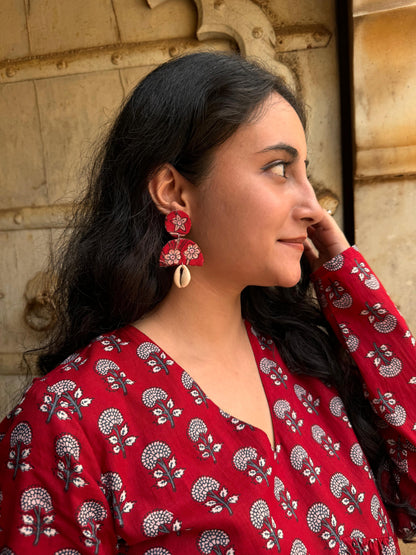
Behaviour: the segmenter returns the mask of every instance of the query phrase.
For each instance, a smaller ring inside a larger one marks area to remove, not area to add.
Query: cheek
[[[248,219],[244,211],[238,209],[236,205],[232,203],[213,203],[207,202],[195,218],[195,240],[200,246],[207,263],[219,264],[225,268],[235,265],[238,258],[249,248],[252,232],[247,221]]]

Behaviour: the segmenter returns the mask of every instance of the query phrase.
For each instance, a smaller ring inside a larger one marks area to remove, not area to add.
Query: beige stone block
[[[360,16],[373,13],[393,10],[414,5],[416,4],[415,0],[352,0],[352,11],[354,16]]]
[[[335,0],[298,0],[294,1],[270,0],[267,4],[275,14],[276,19],[276,23],[279,27],[317,24],[332,25],[334,20],[335,4]],[[263,4],[261,1],[257,3]]]
[[[26,26],[25,4],[24,0],[17,0],[9,1],[3,0],[0,4],[0,60],[26,56],[30,54],[28,36]]]
[[[171,0],[151,10],[145,0],[113,0],[114,7],[120,31],[121,42],[152,41],[184,37],[195,37],[197,21],[197,14],[195,4],[192,0]]]
[[[0,374],[4,375],[19,374],[24,374],[26,371],[27,365],[25,365],[23,361],[23,357],[22,353],[18,353],[16,352],[12,353],[6,352],[0,352]]]
[[[113,119],[123,97],[123,91],[118,70],[104,72],[70,76],[54,79],[44,79],[36,82],[42,128],[49,199],[51,203],[63,204],[71,201],[81,190],[82,171],[91,159],[96,141],[107,129],[108,122]]]
[[[12,353],[21,352],[29,348],[39,345],[40,337],[39,333],[30,329],[24,321],[24,311],[26,303],[24,294],[27,282],[39,271],[45,267],[50,241],[50,232],[45,230],[0,232],[0,251],[2,255],[0,259],[0,328],[2,332],[0,336],[0,353]]]
[[[65,227],[70,220],[72,213],[72,205],[68,204],[64,205],[56,205],[34,206],[0,210],[0,231],[15,231],[25,229],[41,229],[60,228]]]
[[[403,314],[412,330],[416,332],[416,258],[415,254],[416,226],[415,210],[416,202],[416,181],[402,181],[373,184],[361,184],[355,186],[356,234],[356,243],[382,281],[391,297]]]
[[[27,17],[27,23],[30,39],[31,53],[36,55],[79,48],[83,48],[114,43],[119,41],[117,24],[113,9],[111,0],[72,0],[68,2],[59,0],[39,0],[30,2]]]
[[[416,545],[415,543],[411,544],[406,544],[402,542],[399,542],[400,547],[401,555],[416,555]]]
[[[1,155],[0,174],[0,208],[6,208],[31,204],[44,204],[48,201],[43,163],[42,140],[40,130],[37,102],[34,86],[32,82],[17,83],[0,85],[0,151]]]
[[[410,147],[414,148],[416,144],[416,106],[414,100],[414,91],[416,87],[416,36],[414,32],[416,24],[416,6],[354,18],[354,89],[356,145],[359,152],[357,159],[357,174],[371,175],[368,169],[368,159],[372,157],[371,150],[378,149],[378,169],[375,175],[391,174],[391,160],[399,157],[406,164],[403,169],[408,173],[416,172],[416,158],[408,159],[405,150],[398,153],[392,152],[397,148]],[[370,151],[370,153],[361,155],[359,151]]]
[[[194,52],[207,50],[212,51],[231,51],[233,46],[232,42],[226,39],[214,39],[201,42],[194,40],[171,41],[170,43],[156,43],[157,47],[156,51],[149,50],[149,53],[146,62],[140,65],[135,63],[135,67],[120,69],[121,80],[126,94],[127,94],[149,73],[159,65],[170,60],[174,56],[181,55]]]
[[[11,409],[15,407],[17,403],[19,403],[24,392],[31,380],[32,379],[22,375],[0,375],[0,421],[8,414]]]
[[[414,174],[416,169],[416,144],[409,146],[395,146],[384,148],[375,148],[364,150],[357,150],[356,155],[356,178],[379,176],[394,176],[406,174]]]
[[[150,72],[158,66],[151,65],[153,66],[144,66],[120,70],[121,81],[126,95],[127,96],[136,85]]]

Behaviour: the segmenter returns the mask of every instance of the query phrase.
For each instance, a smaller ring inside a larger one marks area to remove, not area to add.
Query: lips
[[[302,251],[304,250],[304,246],[303,244],[307,238],[304,236],[301,237],[291,238],[280,239],[277,241],[287,246],[295,248]]]
[[[289,243],[298,243],[303,244],[305,241],[307,237],[305,236],[300,236],[302,237],[278,239],[280,242]]]

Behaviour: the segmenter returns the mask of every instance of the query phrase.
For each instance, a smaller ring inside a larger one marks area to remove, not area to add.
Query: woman
[[[95,166],[90,188],[78,212],[75,230],[61,259],[57,301],[62,308],[59,327],[39,365],[43,373],[2,426],[3,543],[7,553],[34,553],[259,554],[265,549],[286,553],[398,553],[397,536],[411,537],[416,525],[416,463],[411,379],[415,369],[415,346],[410,331],[357,249],[351,248],[332,218],[320,208],[306,174],[307,158],[303,115],[298,103],[278,78],[237,56],[199,52],[161,65],[140,83],[122,109]],[[308,283],[311,269],[323,313],[316,305]],[[346,345],[356,362],[343,350]]]

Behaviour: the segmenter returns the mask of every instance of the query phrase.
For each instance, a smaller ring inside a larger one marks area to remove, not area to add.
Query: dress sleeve
[[[90,406],[93,400],[77,388],[69,395],[72,382],[64,380],[49,388],[42,379],[36,379],[22,401],[0,425],[0,488],[1,492],[0,517],[0,553],[21,554],[26,553],[48,555],[94,553],[103,555],[117,553],[117,542],[108,501],[100,485],[100,464],[92,446],[93,436],[88,422],[95,409]],[[54,400],[61,394],[59,406]]]
[[[405,321],[366,261],[355,247],[351,247],[331,260],[315,272],[312,276],[320,303],[325,316],[356,362],[364,383],[364,390],[375,411],[383,420],[382,435],[385,439],[394,470],[394,477],[398,485],[401,499],[397,501],[407,501],[416,509],[416,343]],[[406,535],[411,530],[416,530],[416,524],[400,514],[399,518],[400,526],[399,535]]]

